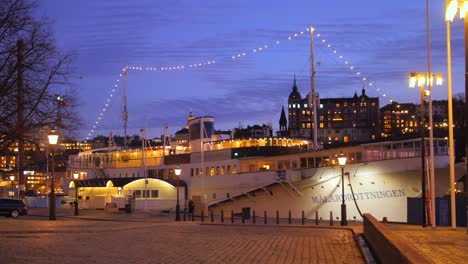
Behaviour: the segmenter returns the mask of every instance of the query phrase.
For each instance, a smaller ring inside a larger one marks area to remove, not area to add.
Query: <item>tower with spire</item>
[[[281,114],[279,122],[279,135],[282,136],[287,136],[287,120],[284,108],[284,106],[282,106]]]

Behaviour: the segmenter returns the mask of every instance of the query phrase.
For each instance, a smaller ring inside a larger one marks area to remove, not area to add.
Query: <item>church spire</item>
[[[294,75],[293,90],[297,90],[296,77],[295,73]]]
[[[287,126],[287,121],[285,112],[284,107],[283,105],[282,107],[281,114],[279,122],[280,127],[280,131],[285,131]]]

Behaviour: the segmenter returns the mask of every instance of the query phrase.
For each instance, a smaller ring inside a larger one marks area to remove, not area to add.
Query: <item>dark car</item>
[[[20,215],[26,215],[27,213],[27,207],[25,203],[21,200],[20,199],[16,199],[0,198],[0,215],[4,215],[8,217],[16,218]]]

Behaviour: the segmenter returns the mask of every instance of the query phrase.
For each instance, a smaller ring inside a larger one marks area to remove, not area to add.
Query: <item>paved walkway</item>
[[[204,224],[200,225],[200,218],[193,222],[174,222],[175,215],[160,215],[153,212],[127,214],[123,213],[106,213],[101,210],[80,210],[79,217],[73,216],[73,210],[65,209],[57,209],[57,221],[48,221],[48,210],[32,208],[29,215],[16,219],[0,218],[0,263],[19,263],[33,259],[35,263],[76,263],[76,257],[82,262],[101,263],[253,263],[365,263],[353,236],[363,233],[362,222],[350,222],[348,228],[342,228],[336,223],[332,228],[327,221],[322,221],[318,227],[310,218],[303,227],[297,219],[290,226],[285,218],[277,225],[275,219],[269,219],[266,226],[259,217],[255,226],[247,222],[243,225],[238,218],[233,226],[228,218],[223,225],[216,218],[214,224],[210,224],[210,218],[206,216]],[[384,224],[388,229],[405,243],[427,256],[435,263],[468,263],[468,235],[465,228],[460,228],[454,231],[447,227],[425,228],[418,226],[395,224]]]
[[[394,234],[405,243],[410,245],[419,252],[426,256],[434,262],[432,263],[442,263],[446,264],[451,263],[457,264],[460,263],[468,263],[468,235],[465,228],[458,228],[454,231],[449,227],[437,227],[434,229],[431,227],[422,228],[422,226],[394,224],[385,224],[385,226]]]
[[[354,234],[348,229],[309,228],[266,226],[219,225],[201,225],[197,222],[176,222],[166,216],[155,216],[147,213],[127,214],[107,214],[102,211],[82,210],[79,220],[70,216],[70,212],[61,210],[57,211],[58,221],[48,221],[47,211],[34,209],[29,212],[35,216],[26,216],[16,219],[0,218],[0,263],[25,263],[29,262],[40,263],[279,263],[365,263],[354,238]]]

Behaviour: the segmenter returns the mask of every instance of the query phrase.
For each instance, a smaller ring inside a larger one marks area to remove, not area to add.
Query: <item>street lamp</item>
[[[9,177],[11,182],[11,186],[12,198],[14,197],[14,185],[15,175],[10,175]]]
[[[180,213],[179,196],[179,177],[181,173],[181,170],[178,164],[176,168],[174,171],[177,178],[177,196],[176,213],[176,221],[180,221]]]
[[[434,77],[436,77],[436,85],[442,85],[442,76],[440,73],[436,75],[432,74],[421,73],[417,74],[413,72],[409,76],[409,87],[412,88],[419,86],[420,90],[421,103],[420,108],[420,115],[421,147],[421,165],[422,197],[422,226],[426,228],[426,193],[425,162],[425,139],[424,141],[425,133],[425,96],[429,96],[429,91],[425,90],[424,87],[427,84],[432,87]]]
[[[74,215],[77,216],[79,215],[78,200],[77,192],[78,194],[77,187],[77,181],[79,178],[79,173],[76,171],[73,172],[73,177],[75,181],[74,182],[75,190],[75,194],[74,211]]]
[[[56,204],[55,204],[54,175],[55,166],[54,151],[54,147],[57,143],[58,139],[58,135],[55,130],[52,129],[49,135],[48,136],[49,143],[51,148],[52,158],[51,165],[52,169],[51,178],[51,191],[49,195],[50,204],[49,211],[49,220],[56,220],[55,210]]]
[[[341,153],[339,157],[338,158],[338,162],[341,168],[341,177],[342,195],[341,214],[341,225],[343,226],[347,225],[346,206],[345,202],[344,189],[344,166],[345,168],[347,158]]]
[[[451,54],[451,43],[450,22],[452,22],[455,16],[460,2],[460,18],[464,18],[468,9],[468,1],[446,0],[446,14],[445,18],[446,22],[447,40],[447,55],[448,89],[448,108],[449,114],[448,118],[449,124],[448,123],[449,135],[449,161],[450,183],[450,188],[449,188],[451,203],[451,228],[456,230],[456,217],[455,194],[455,178],[454,155],[453,116],[452,85]],[[468,155],[468,132],[466,131],[468,124],[468,54],[465,54],[465,145],[466,155]],[[468,52],[468,19],[465,18],[465,53]],[[468,187],[468,177],[465,178],[465,192]],[[468,172],[468,161],[467,163],[467,174]]]
[[[20,166],[19,153],[20,155],[19,150],[19,149],[20,148],[16,147],[14,148],[14,152],[18,153],[17,154],[16,165],[17,169],[18,181],[20,181]],[[19,189],[18,191],[18,198],[19,196]]]

